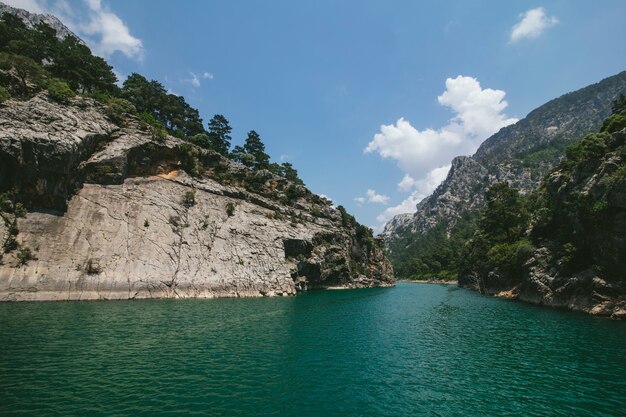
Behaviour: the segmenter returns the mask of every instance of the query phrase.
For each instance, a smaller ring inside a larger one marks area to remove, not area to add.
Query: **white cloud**
[[[429,172],[425,178],[416,181],[407,174],[397,186],[403,191],[408,191],[414,189],[410,196],[403,201],[399,205],[387,208],[384,212],[377,216],[377,220],[383,225],[390,220],[396,215],[404,213],[411,213],[415,212],[417,204],[433,192],[437,187],[446,177],[452,165],[448,164],[434,169]]]
[[[117,51],[130,58],[141,60],[144,55],[144,48],[141,40],[131,35],[129,29],[123,21],[99,0],[84,0],[87,7],[86,14],[81,10],[77,10],[77,4],[71,5],[65,0],[50,1],[40,0],[6,0],[5,3],[11,6],[21,8],[36,13],[52,13],[61,19],[69,28],[86,41],[95,54],[105,57],[109,57]]]
[[[543,7],[533,8],[520,15],[521,20],[512,27],[510,37],[510,42],[513,43],[526,38],[531,39],[538,38],[545,30],[558,24],[559,22],[558,18],[554,16],[550,17],[547,16]]]
[[[405,191],[403,192],[409,191],[414,187],[415,181],[409,174],[405,174],[403,178],[398,184],[398,190],[401,191]]]
[[[416,130],[405,118],[400,118],[395,125],[382,125],[380,131],[366,147],[365,153],[377,152],[381,157],[395,160],[399,168],[404,172],[404,176],[398,184],[398,190],[407,192],[414,190],[410,196],[400,204],[389,208],[377,218],[380,222],[387,221],[396,214],[414,212],[416,204],[433,191],[445,178],[450,167],[449,163],[455,156],[472,154],[485,139],[503,127],[516,122],[516,118],[508,118],[503,112],[508,104],[504,99],[506,93],[501,90],[483,89],[477,79],[464,76],[446,79],[446,89],[438,98],[439,104],[450,108],[455,114],[443,128],[435,129]]]
[[[121,73],[117,70],[114,68],[113,67],[113,72],[117,79],[117,83],[116,83],[120,88],[122,87],[124,82],[127,78],[127,76]]]
[[[366,147],[365,153],[377,152],[381,157],[395,160],[400,169],[414,179],[425,178],[429,172],[450,162],[453,157],[474,152],[482,141],[501,128],[517,121],[515,118],[508,118],[502,112],[509,104],[504,100],[505,92],[501,90],[482,89],[477,79],[471,77],[459,76],[446,79],[446,90],[438,98],[439,103],[452,109],[455,114],[446,126],[436,130],[431,128],[420,131],[416,129],[405,118],[400,118],[395,125],[381,125],[381,130]],[[407,190],[408,180],[403,178],[402,186]]]
[[[386,205],[391,197],[385,195],[379,194],[373,189],[367,189],[365,197],[361,196],[354,198],[354,201],[356,201],[358,206],[360,206],[365,202],[369,203]]]
[[[368,189],[366,193],[368,203],[378,203],[386,205],[389,199],[389,197],[385,195],[378,194],[375,190],[369,189]]]
[[[77,27],[80,34],[87,36],[90,44],[96,54],[107,57],[117,52],[119,52],[130,58],[141,60],[144,55],[143,45],[141,40],[131,35],[129,30],[125,23],[115,14],[110,11],[107,7],[103,6],[100,0],[86,0],[89,10],[88,17],[88,21],[78,23]]]
[[[2,2],[9,6],[26,10],[33,13],[45,13],[46,9],[44,5],[40,2],[36,0],[2,0]]]
[[[195,73],[191,72],[190,73],[191,77],[192,78],[183,80],[183,81],[191,83],[194,87],[199,87],[201,84],[199,79]]]
[[[191,77],[191,78],[186,79],[182,79],[181,81],[189,83],[194,87],[200,87],[201,83],[200,78],[211,80],[213,79],[213,75],[211,73],[205,72],[201,73],[199,77],[196,73],[190,71],[189,73]]]

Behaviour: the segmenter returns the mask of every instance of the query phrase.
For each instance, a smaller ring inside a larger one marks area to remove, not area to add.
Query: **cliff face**
[[[621,109],[604,123],[600,132],[588,135],[579,144],[568,150],[566,159],[546,177],[540,189],[533,193],[527,204],[531,207],[530,223],[524,226],[522,234],[517,242],[495,245],[485,248],[485,230],[481,229],[469,243],[468,266],[459,278],[459,284],[482,292],[549,306],[560,307],[619,318],[626,318],[626,187],[626,101],[622,101]]]
[[[513,125],[505,127],[484,142],[473,156],[455,158],[447,178],[432,194],[417,205],[416,211],[411,217],[403,214],[387,223],[381,235],[389,245],[399,236],[411,233],[418,239],[444,219],[451,228],[461,218],[463,211],[479,209],[483,206],[485,190],[495,183],[505,181],[523,193],[536,189],[545,175],[562,159],[566,147],[580,139],[584,134],[598,129],[604,119],[610,114],[612,101],[626,90],[626,71],[595,84],[555,99],[529,113],[527,117]]]
[[[0,267],[0,300],[125,299],[167,297],[225,297],[291,295],[300,290],[334,287],[351,288],[394,285],[394,277],[379,240],[359,238],[354,230],[328,202],[305,189],[267,171],[252,171],[211,151],[204,150],[170,136],[162,138],[131,117],[119,128],[104,115],[105,107],[89,99],[75,98],[68,106],[51,102],[43,93],[25,102],[7,101],[0,109],[0,191],[15,190],[14,198],[3,197],[0,235],[5,249]],[[196,169],[193,177],[184,170],[191,165]]]
[[[50,14],[41,14],[31,13],[23,9],[12,7],[0,2],[0,16],[6,13],[13,14],[22,20],[29,29],[41,23],[45,23],[46,24],[56,31],[57,37],[62,39],[68,36],[71,36],[77,39],[82,45],[84,42],[79,38],[56,17]]]

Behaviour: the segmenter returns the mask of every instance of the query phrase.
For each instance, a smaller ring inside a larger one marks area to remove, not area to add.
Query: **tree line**
[[[77,38],[70,36],[60,39],[53,28],[42,22],[29,29],[19,17],[6,12],[0,18],[0,103],[10,98],[27,99],[45,88],[51,98],[64,103],[77,94],[93,98],[108,105],[113,119],[118,115],[132,114],[155,128],[206,149],[210,149],[252,169],[265,169],[282,176],[298,184],[302,184],[296,169],[288,162],[280,164],[271,161],[260,135],[252,129],[248,134],[242,146],[238,145],[231,150],[231,127],[227,118],[220,114],[214,115],[205,128],[198,110],[187,103],[184,97],[168,93],[164,86],[156,80],[149,80],[137,72],[132,74],[120,86],[112,67],[102,58],[93,55],[88,47]]]

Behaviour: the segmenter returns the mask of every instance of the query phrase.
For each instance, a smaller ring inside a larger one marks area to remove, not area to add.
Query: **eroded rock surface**
[[[153,138],[149,128],[130,118],[122,128],[110,122],[104,114],[104,107],[89,99],[77,98],[68,107],[49,101],[43,93],[26,102],[7,101],[0,109],[0,157],[1,191],[16,189],[15,199],[29,210],[23,217],[15,208],[4,211],[0,234],[3,243],[14,235],[15,247],[5,249],[0,267],[0,300],[126,299],[172,297],[226,297],[292,295],[301,290],[333,287],[352,288],[394,285],[392,269],[384,255],[381,241],[376,239],[358,239],[353,228],[342,224],[341,214],[325,200],[303,189],[300,197],[291,201],[283,191],[292,183],[267,171],[253,172],[213,152],[194,147],[193,155],[181,140],[171,137],[164,139]],[[188,158],[196,158],[205,171],[193,178],[183,169]],[[10,234],[12,224],[19,232]]]

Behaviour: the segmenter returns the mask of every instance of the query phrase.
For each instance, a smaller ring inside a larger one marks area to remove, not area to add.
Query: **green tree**
[[[303,184],[303,181],[299,178],[297,170],[294,168],[292,164],[288,162],[285,162],[281,164],[281,175],[287,179],[297,184]]]
[[[512,188],[507,183],[504,182],[493,185],[486,193],[486,206],[480,220],[480,227],[490,241],[496,243],[504,242],[511,243],[517,239],[523,233],[528,221],[528,215],[517,190]]]
[[[17,82],[8,82],[9,86],[14,88],[18,94],[27,95],[33,89],[41,89],[45,83],[46,76],[45,71],[42,66],[30,58],[25,56],[5,53],[0,53],[0,69],[7,71],[12,70],[15,76]]]
[[[223,155],[228,155],[231,142],[231,138],[230,134],[232,130],[227,119],[223,115],[217,114],[209,121],[208,128],[209,126],[208,137],[209,147]]]
[[[257,169],[267,169],[269,165],[269,155],[265,151],[265,146],[262,141],[258,133],[253,130],[248,133],[243,149],[244,149],[245,153],[250,154],[253,158],[254,162],[253,166]]]
[[[0,86],[0,104],[7,100],[11,98],[11,96],[10,94],[4,87]]]
[[[252,168],[255,162],[254,158],[251,154],[247,153],[243,146],[238,145],[233,148],[233,150],[230,155],[231,159],[242,164],[243,165]]]
[[[56,79],[54,79],[49,82],[48,87],[48,94],[50,98],[61,103],[68,103],[70,99],[76,95],[67,84],[63,81]]]

